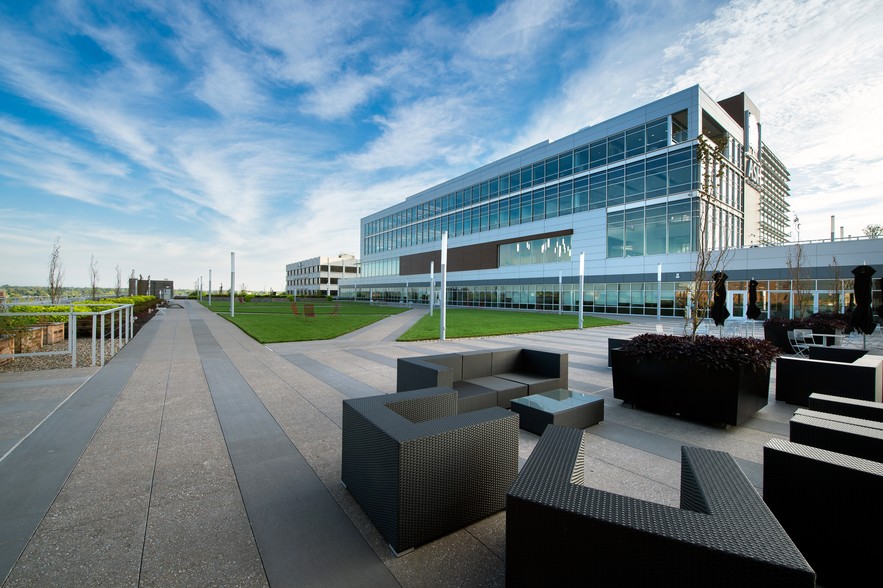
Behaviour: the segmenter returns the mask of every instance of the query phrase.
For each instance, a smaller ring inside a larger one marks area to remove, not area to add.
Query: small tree
[[[687,293],[685,323],[686,330],[691,338],[695,340],[699,325],[708,314],[709,302],[710,276],[718,271],[722,271],[728,260],[729,254],[728,242],[726,238],[721,239],[718,249],[714,249],[713,232],[718,228],[712,216],[713,202],[717,200],[718,184],[724,173],[724,150],[726,143],[726,136],[712,140],[700,134],[696,148],[696,161],[700,168],[701,180],[698,192],[698,204],[696,230],[696,262],[692,276],[687,286]]]
[[[871,238],[877,238],[883,236],[883,225],[877,224],[870,224],[863,228],[864,235]]]
[[[91,293],[91,300],[97,300],[97,294],[99,277],[98,264],[93,252],[91,256],[89,270]]]
[[[835,297],[835,312],[839,313],[844,312],[846,292],[854,287],[852,280],[844,278],[835,255],[830,266],[832,269],[833,289],[830,293]]]
[[[806,314],[812,314],[812,309],[806,312],[807,301],[811,306],[812,297],[806,277],[806,259],[805,252],[801,244],[798,242],[788,254],[786,262],[791,282],[792,298],[795,318],[799,318]]]
[[[56,237],[50,257],[49,264],[48,293],[52,304],[57,304],[60,300],[63,288],[64,271],[60,253],[60,237]]]
[[[122,289],[122,284],[121,269],[118,263],[115,267],[116,278],[115,285],[115,296],[120,298]]]

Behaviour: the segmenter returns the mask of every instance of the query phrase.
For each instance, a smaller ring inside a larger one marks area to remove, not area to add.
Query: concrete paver
[[[504,585],[505,513],[499,513],[397,559],[340,482],[341,400],[356,395],[395,392],[395,360],[402,356],[518,346],[560,350],[570,353],[570,387],[604,397],[605,421],[587,429],[586,478],[590,486],[675,506],[679,503],[680,445],[690,444],[731,452],[758,490],[762,490],[762,446],[773,437],[786,438],[793,406],[772,402],[744,426],[725,429],[634,410],[613,399],[605,340],[656,330],[654,317],[629,317],[633,324],[598,329],[459,340],[396,343],[395,338],[428,310],[418,307],[336,340],[263,346],[197,304],[188,302],[153,320],[101,371],[0,376],[0,438],[9,452],[0,462],[0,572],[2,586],[69,585],[145,585],[302,586],[306,585],[499,586]],[[522,430],[518,446],[521,462],[529,456],[538,437]],[[681,322],[670,318],[666,330],[676,331]]]

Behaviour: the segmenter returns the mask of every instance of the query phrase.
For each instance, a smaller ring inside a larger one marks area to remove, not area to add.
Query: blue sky
[[[718,100],[745,91],[761,109],[765,140],[792,172],[792,208],[803,240],[829,237],[831,214],[847,234],[858,235],[867,224],[883,224],[883,4],[878,0],[617,1],[517,0],[506,2],[293,1],[67,0],[0,0],[0,284],[45,285],[53,242],[59,236],[66,286],[87,286],[92,255],[98,264],[101,286],[114,287],[118,266],[124,282],[131,273],[174,280],[177,288],[189,288],[212,269],[214,286],[229,287],[230,252],[236,252],[236,283],[252,290],[284,289],[284,264],[313,256],[359,252],[359,219],[417,192],[539,141],[552,140],[697,83]]]

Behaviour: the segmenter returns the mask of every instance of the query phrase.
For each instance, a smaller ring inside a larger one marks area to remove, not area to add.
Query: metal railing
[[[72,303],[69,312],[0,312],[0,317],[17,317],[32,316],[53,317],[66,316],[68,329],[67,349],[58,351],[43,351],[7,354],[0,354],[0,358],[39,356],[62,355],[71,354],[71,368],[77,367],[77,318],[86,316],[91,317],[92,326],[91,341],[91,365],[105,366],[107,342],[110,342],[110,357],[116,354],[132,337],[134,304],[109,304],[103,305],[94,303],[90,306],[109,306],[110,308],[100,311],[75,311]],[[109,317],[109,332],[106,326],[108,321],[105,317]],[[97,349],[100,340],[100,350]]]

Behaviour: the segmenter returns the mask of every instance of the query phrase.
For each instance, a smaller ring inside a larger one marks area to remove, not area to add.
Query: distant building
[[[133,277],[129,279],[128,296],[141,295],[150,295],[164,299],[171,299],[174,295],[174,284],[172,280],[162,279],[164,280],[151,280],[149,275],[146,279],[140,276],[136,278]]]
[[[309,296],[323,295],[335,297],[339,296],[338,281],[345,277],[352,279],[359,277],[359,260],[352,254],[341,254],[336,257],[316,257],[292,263],[286,265],[286,294]]]

